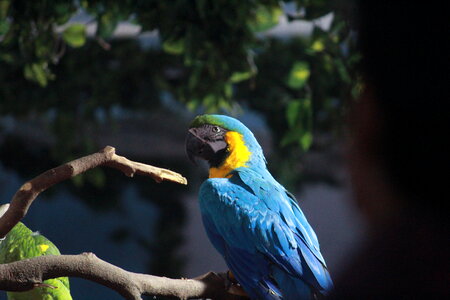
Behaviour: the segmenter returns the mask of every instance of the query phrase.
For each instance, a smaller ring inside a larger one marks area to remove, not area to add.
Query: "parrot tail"
[[[306,283],[301,279],[297,277],[293,277],[283,270],[277,268],[274,273],[274,277],[275,279],[283,289],[281,292],[283,296],[282,299],[285,300],[310,299],[317,299],[318,294],[314,292],[311,286]]]

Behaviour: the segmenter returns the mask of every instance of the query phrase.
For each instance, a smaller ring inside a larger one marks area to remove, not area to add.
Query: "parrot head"
[[[261,148],[253,134],[246,126],[236,119],[222,115],[200,115],[193,120],[189,128],[186,140],[186,151],[189,158],[195,163],[195,158],[200,158],[206,160],[209,164],[210,168],[209,177],[226,177],[233,170],[240,167],[254,167],[256,166],[265,167],[265,160]]]

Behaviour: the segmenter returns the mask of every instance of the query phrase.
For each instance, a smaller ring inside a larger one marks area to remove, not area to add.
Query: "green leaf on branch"
[[[29,80],[33,81],[37,83],[41,86],[43,87],[47,86],[48,82],[48,80],[50,80],[54,78],[54,76],[50,71],[46,62],[41,62],[43,63],[33,63],[25,65],[24,70],[24,76]]]
[[[300,131],[294,130],[296,129],[291,129],[284,135],[280,143],[281,147],[284,147],[293,143],[300,137]]]
[[[10,3],[10,1],[4,0],[0,0],[0,36],[1,36],[7,33],[10,27],[10,23],[8,19],[7,19]]]
[[[299,143],[303,151],[307,151],[310,147],[312,145],[313,137],[312,133],[309,131],[305,132],[304,132],[302,136],[300,138]]]
[[[10,26],[9,22],[5,19],[0,19],[0,36],[1,36],[7,33],[10,27]]]
[[[352,79],[345,64],[342,59],[338,59],[340,58],[334,60],[335,65],[337,69],[338,73],[341,78],[343,82],[350,84]]]
[[[295,124],[298,118],[299,113],[301,105],[301,104],[300,100],[292,100],[294,101],[290,101],[286,109],[286,118],[290,127],[293,127]]]
[[[245,71],[247,72],[235,72],[231,75],[230,79],[229,79],[231,83],[237,83],[246,80],[250,78],[254,75],[254,73],[250,71]]]
[[[57,25],[62,25],[67,23],[70,19],[70,18],[77,10],[76,4],[70,1],[65,2],[63,1],[59,3],[57,2],[53,4],[53,9],[55,13],[55,21]]]
[[[79,188],[83,186],[85,181],[85,175],[83,174],[81,174],[74,177],[71,177],[71,180],[75,187]]]
[[[10,1],[8,0],[0,0],[0,19],[4,19],[8,15],[8,11],[10,6]]]
[[[311,121],[312,123],[312,106],[311,99],[307,98],[299,99],[291,100],[288,104],[286,108],[286,118],[289,126],[292,127],[296,126],[297,124],[301,124],[303,128],[310,129],[312,128]]]
[[[311,47],[310,47],[313,52],[322,52],[325,48],[325,44],[323,40],[321,39],[316,39],[311,45]]]
[[[187,109],[191,111],[192,112],[194,111],[200,106],[201,102],[197,99],[193,99],[189,100],[186,104]]]
[[[284,136],[281,141],[281,146],[284,147],[293,144],[298,144],[302,150],[306,152],[310,147],[312,145],[313,137],[312,132],[303,128],[299,125],[289,130]]]
[[[185,43],[183,39],[178,39],[180,40],[167,40],[163,42],[162,47],[164,51],[170,54],[177,55],[182,54],[184,51],[185,47]]]
[[[298,144],[303,151],[307,151],[311,146],[313,137],[312,132],[313,115],[311,99],[306,98],[304,99],[299,99],[291,100],[288,104],[286,108],[286,119],[290,128],[290,130],[286,133],[281,141],[281,146],[286,146],[294,143]]]
[[[65,42],[72,47],[76,48],[80,47],[84,45],[86,41],[86,28],[84,24],[73,24],[66,28],[63,32],[62,36]]]
[[[105,186],[106,182],[106,177],[104,171],[100,169],[95,169],[91,170],[85,174],[88,180],[93,186],[97,188],[101,188]]]
[[[303,61],[298,61],[296,62],[295,62],[289,74],[288,80],[287,83],[288,86],[294,89],[299,89],[303,87],[306,83],[308,80],[310,76],[310,71],[308,63]]]
[[[256,10],[254,19],[250,23],[249,21],[249,26],[252,31],[256,32],[260,32],[268,30],[273,27],[277,25],[279,21],[279,19],[283,12],[279,6],[269,7],[260,5]]]
[[[14,62],[14,56],[9,53],[0,53],[0,61],[3,61],[11,64],[12,63]]]
[[[114,32],[116,28],[118,23],[118,19],[111,13],[105,13],[98,18],[98,26],[96,34],[97,36],[105,39],[110,37]]]
[[[230,99],[232,97],[233,93],[233,88],[232,84],[225,84],[224,87],[224,95],[226,99]]]

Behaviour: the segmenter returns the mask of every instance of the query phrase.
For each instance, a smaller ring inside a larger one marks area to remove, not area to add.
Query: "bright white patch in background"
[[[266,32],[262,33],[262,36],[276,38],[287,39],[300,36],[304,36],[306,37],[311,35],[313,30],[315,26],[327,31],[330,27],[334,16],[332,12],[320,18],[316,19],[312,21],[296,20],[289,22],[286,15],[283,15],[280,19],[279,24]]]
[[[277,26],[267,31],[258,34],[258,36],[262,38],[267,37],[286,39],[299,36],[310,36],[315,25],[326,31],[329,30],[334,16],[332,12],[312,21],[298,20],[288,21],[287,15],[282,15]],[[151,47],[160,46],[160,40],[158,31],[142,32],[142,26],[125,21],[119,23],[113,34],[113,38],[131,38],[135,37],[139,39],[144,48]],[[89,37],[94,37],[97,29],[97,24],[89,14],[82,10],[81,10],[70,19],[68,23],[58,27],[56,31],[61,33],[69,24],[77,23],[86,24],[86,32]],[[284,12],[290,15],[301,16],[303,11],[298,10],[295,3],[291,2],[283,5]]]

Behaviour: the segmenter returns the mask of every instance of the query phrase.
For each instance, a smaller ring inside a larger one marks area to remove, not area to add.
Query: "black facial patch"
[[[224,160],[228,154],[227,151],[227,144],[225,140],[225,135],[227,130],[219,126],[207,124],[194,128],[190,128],[186,140],[186,151],[190,159],[195,161],[194,157],[199,157],[208,161],[210,167],[218,167]]]

